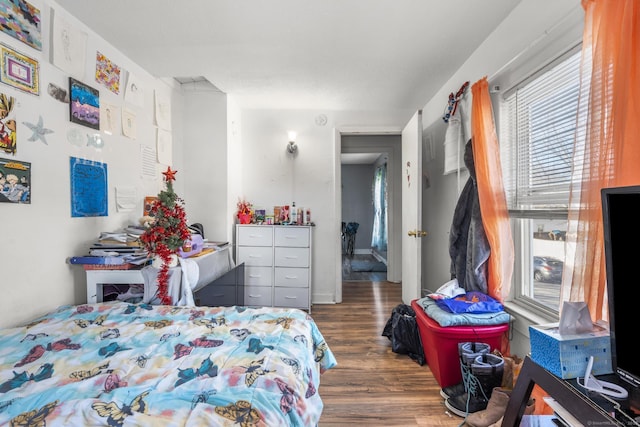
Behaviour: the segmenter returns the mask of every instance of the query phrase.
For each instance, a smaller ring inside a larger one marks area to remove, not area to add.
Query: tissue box
[[[531,359],[561,379],[584,377],[590,355],[594,357],[592,371],[593,375],[609,374],[613,372],[612,368],[609,331],[594,324],[594,331],[586,333],[559,335],[559,323],[533,326],[529,327],[531,353]]]

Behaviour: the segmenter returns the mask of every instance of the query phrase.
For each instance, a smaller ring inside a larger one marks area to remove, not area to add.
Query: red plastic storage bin
[[[508,333],[509,323],[497,325],[477,326],[453,326],[443,327],[427,315],[417,300],[412,300],[411,306],[415,312],[420,336],[426,360],[428,365],[437,381],[442,388],[457,384],[462,381],[458,350],[458,342],[481,342],[489,344],[492,352],[495,348],[501,350],[503,334]]]

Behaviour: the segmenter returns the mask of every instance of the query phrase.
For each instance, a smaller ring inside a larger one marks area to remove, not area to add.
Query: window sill
[[[536,311],[534,311],[535,309],[528,305],[513,301],[503,303],[505,310],[514,317],[513,327],[518,332],[527,337],[529,336],[529,325],[537,325],[558,322],[558,317],[543,315]]]

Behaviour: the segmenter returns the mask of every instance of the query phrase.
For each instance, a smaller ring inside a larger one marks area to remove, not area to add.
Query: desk
[[[145,275],[156,277],[158,269],[148,266],[141,269],[119,270],[86,270],[87,301],[89,304],[103,301],[102,285],[113,284],[145,284]],[[198,267],[199,273],[199,279],[193,288],[194,292],[214,281],[234,268],[230,250],[227,247],[189,260],[194,260]],[[169,288],[169,295],[181,295],[182,268],[178,266],[170,269]],[[179,298],[173,298],[174,302],[178,302]]]
[[[519,374],[503,418],[503,427],[514,427],[519,426],[528,400],[535,384],[538,385],[580,422],[586,426],[622,426],[627,425],[621,419],[616,420],[602,407],[572,385],[571,381],[562,380],[540,366],[527,356],[524,360],[522,368]]]

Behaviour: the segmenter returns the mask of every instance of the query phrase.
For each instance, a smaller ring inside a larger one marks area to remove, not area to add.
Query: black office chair
[[[355,222],[349,222],[346,226],[345,231],[347,243],[346,253],[350,256],[353,256],[355,243],[356,235],[359,225],[359,223]]]
[[[193,232],[200,235],[203,239],[205,238],[203,226],[201,223],[194,223],[188,226],[188,228]]]

